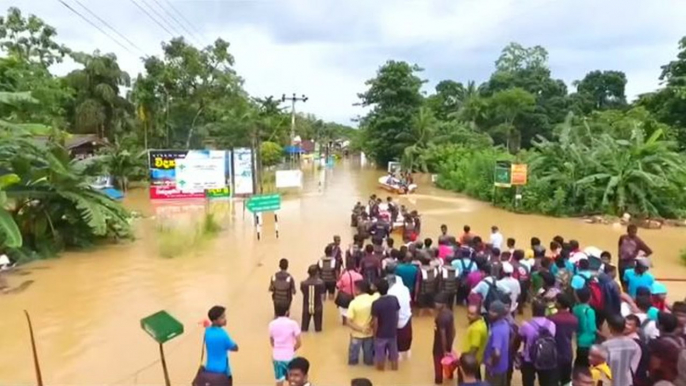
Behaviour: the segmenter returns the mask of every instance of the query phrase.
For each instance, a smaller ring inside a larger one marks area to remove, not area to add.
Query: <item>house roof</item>
[[[85,144],[102,145],[106,144],[108,142],[100,138],[94,134],[69,134],[65,141],[65,148],[69,150],[79,147]],[[45,144],[54,140],[48,136],[36,136],[35,141],[39,144]]]

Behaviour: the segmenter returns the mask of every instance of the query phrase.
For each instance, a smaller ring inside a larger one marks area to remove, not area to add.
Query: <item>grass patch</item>
[[[176,221],[166,221],[158,223],[156,227],[156,233],[158,245],[158,251],[160,256],[166,258],[173,258],[184,255],[194,250],[200,249],[209,241],[219,234],[222,229],[220,221],[218,220],[219,216],[213,211],[210,205],[200,217],[192,218],[190,224],[183,225]]]

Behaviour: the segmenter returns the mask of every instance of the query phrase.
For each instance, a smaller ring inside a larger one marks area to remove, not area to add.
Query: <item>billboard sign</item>
[[[254,190],[253,183],[253,165],[252,152],[250,148],[236,148],[233,153],[234,187],[234,194],[253,194]]]
[[[150,199],[172,199],[205,198],[207,189],[212,189],[221,196],[225,196],[228,191],[230,195],[231,179],[231,173],[230,152],[209,150],[149,150],[150,183]]]

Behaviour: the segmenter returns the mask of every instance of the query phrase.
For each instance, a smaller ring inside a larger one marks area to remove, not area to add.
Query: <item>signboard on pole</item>
[[[248,199],[246,207],[250,212],[254,213],[258,213],[279,210],[281,206],[281,196],[278,194],[271,194],[267,195],[259,195],[253,196]]]
[[[186,158],[177,160],[175,165],[176,179],[177,186],[181,192],[188,193],[203,192],[208,189],[220,189],[226,187],[226,177],[225,164],[226,152],[222,151],[209,151],[203,153],[204,157],[192,157],[196,152],[189,152]]]
[[[231,173],[230,152],[210,150],[149,150],[150,181],[150,199],[172,199],[205,198],[207,189],[218,189],[223,197],[230,197]]]
[[[252,152],[250,148],[236,148],[233,152],[234,187],[234,194],[251,194],[254,192],[253,181],[253,165]]]
[[[528,169],[527,164],[512,164],[511,171],[511,184],[517,186],[521,186],[527,184]]]
[[[497,187],[509,187],[512,185],[511,180],[511,166],[512,166],[510,161],[496,161],[494,173],[494,185]]]
[[[291,188],[295,187],[299,188],[302,187],[303,178],[303,174],[301,170],[280,170],[276,172],[276,188]]]

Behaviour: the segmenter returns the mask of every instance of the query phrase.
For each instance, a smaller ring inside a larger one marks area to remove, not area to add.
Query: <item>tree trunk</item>
[[[197,112],[193,120],[187,136],[186,147],[187,151],[189,149],[192,136],[196,121],[204,109],[204,106],[201,106]]]

